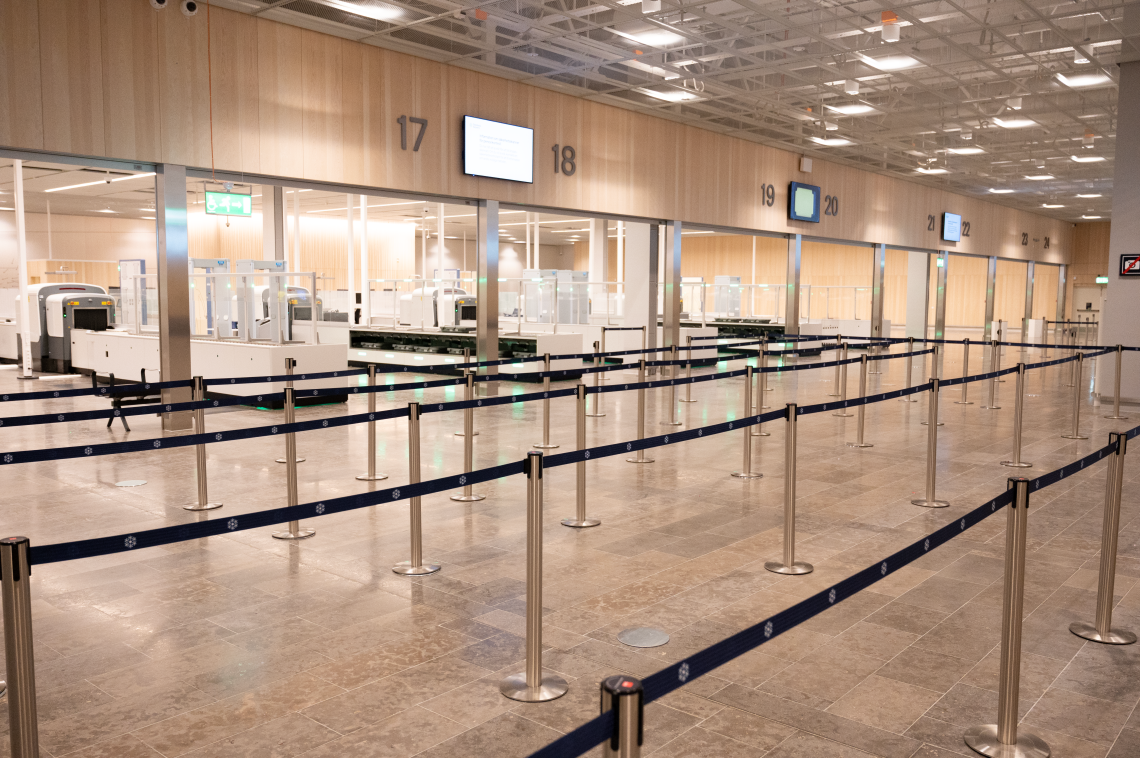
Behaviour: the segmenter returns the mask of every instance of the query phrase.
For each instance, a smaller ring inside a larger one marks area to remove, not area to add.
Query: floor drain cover
[[[626,645],[641,648],[649,648],[661,646],[669,642],[671,636],[660,630],[648,627],[625,629],[617,635],[618,640]]]
[[[147,484],[147,480],[126,480],[117,482],[115,486],[120,487],[134,487],[141,486]]]

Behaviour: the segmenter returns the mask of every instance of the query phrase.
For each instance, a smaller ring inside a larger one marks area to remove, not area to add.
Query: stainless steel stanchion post
[[[970,342],[968,337],[964,339],[963,364],[962,376],[965,377],[969,376],[969,364]],[[968,392],[969,382],[963,382],[961,386],[961,399],[954,404],[965,404],[963,405],[973,404],[972,401],[968,401]]]
[[[1019,362],[1015,389],[1016,393],[1015,403],[1014,422],[1013,455],[1011,460],[1000,462],[1004,467],[1025,468],[1031,467],[1033,463],[1021,462],[1022,432],[1024,413],[1025,383],[1025,364]]]
[[[868,373],[871,374],[880,374],[883,372],[876,367],[880,365],[880,361],[875,361],[869,366]],[[881,345],[877,344],[873,344],[870,350],[870,354],[872,357],[880,355],[882,351]]]
[[[414,496],[409,499],[410,527],[410,559],[393,567],[393,572],[407,576],[422,576],[440,571],[440,566],[424,560],[422,553],[422,519],[421,496]],[[408,409],[409,455],[409,485],[420,484],[421,474],[420,421],[421,412],[419,403],[411,402]]]
[[[1003,330],[999,328],[997,332],[997,343],[996,347],[997,353],[996,370],[1000,370],[1002,345],[1003,341]],[[994,380],[997,383],[1005,383],[1005,380],[999,377]]]
[[[689,403],[696,402],[691,398],[692,360],[692,336],[687,336],[687,343],[686,380],[687,378],[685,398],[679,401]]]
[[[762,408],[769,408],[770,406],[765,405],[760,408],[756,408],[755,405],[763,404],[763,395],[761,394],[766,386],[765,377],[764,373],[758,371],[756,378],[760,388],[758,395],[759,398],[753,406],[753,414],[758,414],[762,413]],[[764,437],[771,436],[769,432],[763,431],[762,424],[758,423],[751,427],[750,435],[753,437]],[[762,363],[765,368],[767,364],[766,355]]]
[[[1114,392],[1113,413],[1109,416],[1104,417],[1108,419],[1123,420],[1128,418],[1121,415],[1120,410],[1120,404],[1121,388],[1120,390],[1122,367],[1122,346],[1117,344],[1116,351],[1116,355],[1114,385]]]
[[[386,474],[376,472],[376,421],[372,419],[367,422],[367,438],[368,456],[367,473],[363,475],[358,475],[354,478],[363,481],[379,481],[389,478]],[[368,365],[368,384],[374,390],[368,393],[368,411],[371,417],[376,413],[376,365]]]
[[[207,511],[222,507],[222,502],[210,502],[208,498],[207,483],[207,460],[205,443],[195,444],[196,463],[197,502],[182,507],[186,510],[193,511]],[[204,400],[205,384],[202,376],[195,376],[192,380],[192,396],[195,403]],[[194,412],[194,422],[196,434],[204,434],[204,408],[197,408]]]
[[[1079,383],[1078,379],[1075,376],[1075,362],[1069,366],[1069,375],[1068,382],[1062,386],[1066,387],[1071,387]],[[1068,340],[1071,354],[1076,354],[1076,333],[1075,329],[1066,328],[1066,335],[1071,335],[1071,339]]]
[[[1009,486],[1016,491],[1008,512],[1004,582],[1000,665],[998,691],[999,698],[997,723],[980,725],[970,728],[964,735],[965,743],[977,753],[996,758],[1048,758],[1051,753],[1050,748],[1039,736],[1018,727],[1019,713],[1019,698],[1028,506],[1029,502],[1029,480],[1019,477],[1009,479]]]
[[[751,429],[747,427],[743,430],[743,466],[741,471],[733,472],[732,476],[737,478],[748,479],[762,478],[763,474],[752,472],[751,433]],[[745,370],[744,395],[744,416],[752,415],[752,407],[753,368],[749,365]]]
[[[935,370],[939,364],[938,358],[943,346],[939,345],[932,345],[932,370]],[[922,425],[928,425],[931,421],[928,419],[919,423]],[[936,426],[944,426],[943,422],[937,422]]]
[[[578,528],[586,528],[596,526],[601,523],[599,519],[587,517],[586,498],[586,462],[584,460],[576,462],[576,516],[572,518],[564,518],[561,522],[564,526]],[[579,383],[577,387],[576,440],[578,452],[586,449],[586,415],[587,393],[585,384]]]
[[[768,364],[768,356],[766,348],[766,344],[762,344],[758,354],[757,369],[757,373],[758,391],[755,398],[754,406],[757,412],[761,412],[765,409],[770,409],[771,406],[765,404],[765,393],[775,388],[768,387],[767,379],[767,372],[764,371]]]
[[[637,439],[642,440],[645,436],[645,428],[646,392],[645,387],[640,387],[637,391],[638,395],[638,400]],[[628,462],[640,464],[645,463],[653,463],[654,459],[645,457],[645,453],[644,449],[639,449],[635,457],[625,459]],[[645,381],[646,369],[646,361],[643,359],[639,361],[638,378],[638,383],[642,385]]]
[[[3,611],[11,758],[40,758],[34,665],[32,617],[30,591],[29,539],[25,537],[18,536],[0,539],[0,584]]]
[[[857,414],[857,441],[853,443],[846,443],[848,447],[861,448],[873,447],[873,444],[864,442],[864,433],[866,404],[863,404],[858,407]],[[859,390],[859,394],[860,398],[866,398],[866,391],[869,357],[865,354],[861,358],[861,368]]]
[[[994,373],[999,370],[1000,352],[1000,348],[999,344],[996,340],[990,342],[991,348],[989,373]],[[994,411],[1002,408],[996,405],[995,392],[996,394],[996,377],[989,379],[988,396],[988,403],[980,408]]]
[[[949,507],[949,502],[936,499],[937,442],[939,379],[931,378],[931,390],[929,394],[928,425],[928,436],[926,472],[926,497],[922,499],[915,499],[910,502],[915,505],[933,508]]]
[[[669,412],[668,420],[662,425],[677,426],[683,425],[681,421],[677,419],[677,413],[676,388],[675,381],[677,377],[678,369],[677,363],[678,357],[677,345],[671,346],[670,353],[669,379],[674,383],[670,384],[668,396]]]
[[[543,438],[541,443],[531,445],[537,449],[551,449],[558,448],[559,445],[550,443],[550,400],[548,396],[543,399]],[[543,360],[544,372],[543,387],[544,393],[548,394],[550,390],[550,353],[545,353]]]
[[[913,356],[908,354],[906,361],[906,388],[909,389],[912,387],[912,378]],[[900,398],[900,402],[916,403],[917,399],[912,395],[908,395]],[[907,352],[910,353],[914,352],[914,337],[907,337],[908,341]]]
[[[603,742],[603,758],[640,758],[643,741],[643,705],[644,695],[641,681],[635,678],[618,675],[609,677],[601,682],[601,712],[614,711],[614,723],[612,736]]]
[[[843,363],[842,365],[837,367],[840,377],[838,387],[838,395],[842,403],[847,400],[847,364]],[[848,412],[846,408],[841,408],[831,415],[838,417],[850,417],[854,415]],[[846,361],[848,358],[848,346],[845,342],[842,347],[841,361]]]
[[[846,345],[843,343],[840,335],[836,335],[836,358],[837,364],[835,367],[833,392],[828,394],[829,397],[840,397],[841,366],[837,363],[845,357]]]
[[[795,511],[796,489],[796,447],[797,403],[788,403],[785,430],[784,512],[784,524],[783,561],[769,561],[765,563],[765,569],[771,572],[790,575],[800,575],[810,573],[815,569],[810,563],[795,561]]]
[[[464,364],[470,363],[470,348],[464,348]],[[465,400],[470,400],[474,399],[473,387],[471,390],[465,390]],[[465,436],[466,432],[464,428],[454,433],[455,436]],[[464,373],[477,373],[477,368],[470,368],[468,369],[464,369]],[[474,436],[478,436],[479,432],[477,431],[473,431]]]
[[[1119,645],[1134,644],[1137,640],[1137,634],[1126,630],[1112,629],[1112,617],[1120,519],[1121,501],[1127,434],[1112,432],[1109,436],[1109,444],[1115,446],[1114,452],[1110,455],[1106,480],[1106,493],[1102,532],[1102,541],[1095,623],[1075,622],[1070,625],[1070,631],[1080,637],[1100,643]]]
[[[594,387],[595,389],[593,407],[593,412],[585,414],[589,417],[604,417],[606,414],[602,411],[601,406],[602,393],[600,392],[601,378],[604,372],[600,371],[595,371],[594,376]],[[604,366],[604,359],[601,354],[598,341],[594,341],[593,345],[595,354],[594,365],[597,370]],[[604,338],[604,327],[603,329],[603,340]]]
[[[296,467],[297,459],[295,432],[287,432],[285,436],[286,446],[285,458],[287,469],[287,494],[288,506],[294,506],[298,504],[298,487]],[[273,538],[283,540],[300,540],[314,536],[315,530],[311,528],[301,528],[299,521],[289,521],[287,531],[276,532],[272,534]],[[293,424],[295,420],[294,389],[286,388],[284,392],[285,396],[285,424]]]
[[[296,360],[291,358],[286,358],[286,365],[285,367],[286,375],[291,377],[294,372],[293,370],[296,365]],[[289,390],[293,388],[293,382],[291,378],[286,380],[286,389]],[[277,458],[275,462],[282,464],[287,463],[287,457]],[[295,463],[304,462],[305,458],[296,458]],[[287,419],[286,423],[291,423],[293,422]]]
[[[527,554],[526,629],[526,671],[504,678],[500,684],[500,693],[511,699],[524,702],[543,702],[556,699],[568,691],[567,682],[555,674],[542,670],[542,618],[543,484],[542,480],[543,460],[541,451],[529,451],[525,464],[525,473],[527,477]]]
[[[469,475],[473,470],[473,441],[474,431],[473,418],[474,410],[471,406],[464,409],[464,473]],[[450,500],[462,502],[475,502],[485,499],[486,495],[472,493],[472,484],[465,482],[461,494],[450,496]],[[465,398],[468,402],[474,398],[474,382],[475,376],[474,371],[467,369],[465,391]]]
[[[1077,379],[1072,386],[1074,390],[1073,397],[1073,411],[1072,416],[1073,422],[1073,426],[1071,434],[1061,436],[1066,439],[1084,440],[1089,438],[1080,434],[1079,430],[1081,399],[1081,382],[1083,371],[1083,360],[1084,354],[1077,352],[1074,364],[1074,373]]]
[[[648,357],[646,352],[647,348],[647,329],[646,325],[641,327],[642,335],[642,359],[647,361]]]

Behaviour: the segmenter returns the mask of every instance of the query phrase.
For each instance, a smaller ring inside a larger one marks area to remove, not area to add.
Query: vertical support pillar
[[[907,285],[906,308],[906,336],[915,339],[924,340],[928,337],[929,305],[930,289],[929,285],[930,271],[930,255],[925,252],[907,252]]]
[[[479,200],[477,209],[477,302],[484,305],[477,307],[477,323],[476,332],[477,362],[495,361],[499,360],[499,330],[498,317],[499,285],[498,281],[499,265],[499,202],[494,200]],[[498,395],[498,383],[494,380],[479,383],[484,396]],[[497,376],[498,366],[481,366],[478,370],[483,376]]]
[[[886,244],[876,244],[873,253],[872,288],[871,313],[871,338],[876,339],[891,336],[883,333],[883,320],[885,291],[884,287],[885,277]]]
[[[606,255],[608,243],[608,223],[605,219],[591,218],[589,222],[588,282],[600,283],[606,281]],[[589,297],[592,305],[590,313],[597,313],[607,302],[605,284],[594,284],[589,287]]]
[[[368,238],[368,199],[366,195],[360,195],[360,275],[361,297],[361,316],[360,323],[365,326],[370,325],[371,314],[370,297],[370,288],[368,282],[370,276]]]
[[[353,220],[355,205],[352,193],[346,196],[346,221],[345,252],[347,260],[347,286],[349,302],[349,324],[353,323],[352,314],[355,309],[355,272],[356,264],[355,260],[354,225]]]
[[[28,285],[26,226],[24,199],[22,160],[17,159],[13,161],[14,173],[15,212],[16,220],[18,262],[18,279],[20,298],[20,312],[21,378],[32,379],[33,361],[31,350],[31,308],[29,300]],[[41,335],[41,340],[47,340],[47,335]],[[36,310],[38,316],[38,306]]]
[[[799,325],[800,303],[799,301],[802,245],[802,235],[797,234],[788,236],[785,311],[785,334],[796,335],[800,334]]]
[[[945,340],[948,269],[949,252],[939,251],[936,263],[937,268],[936,277],[935,326],[934,340]],[[941,376],[942,360],[941,351],[932,355],[932,376]]]
[[[983,340],[989,343],[993,338],[993,323],[995,304],[996,272],[997,259],[994,255],[987,259],[986,293]]]
[[[190,336],[189,301],[188,240],[186,199],[186,170],[184,166],[160,163],[156,168],[156,206],[159,319],[160,368],[162,381],[189,381],[192,377]],[[163,414],[163,431],[186,431],[192,427],[192,411]],[[191,398],[190,387],[162,389],[162,403],[167,404],[189,402]]]
[[[1067,300],[1067,265],[1061,264],[1058,268],[1058,287],[1056,300],[1057,304],[1055,320],[1059,322],[1066,320]]]
[[[268,261],[285,260],[285,237],[284,220],[285,212],[284,205],[283,188],[275,185],[262,185],[262,211],[263,231],[262,235],[263,259]]]
[[[1021,337],[1020,342],[1029,343],[1028,334],[1029,322],[1032,318],[1035,281],[1035,261],[1027,261],[1026,284],[1026,288]]]
[[[652,222],[649,226],[648,256],[647,297],[646,321],[643,327],[643,347],[647,350],[654,350],[657,346],[657,334],[658,312],[657,294],[660,280],[660,241],[661,226]],[[657,373],[656,367],[650,367],[647,374],[651,376]]]
[[[666,223],[666,234],[663,278],[664,286],[663,342],[661,347],[673,347],[680,344],[681,283],[682,229],[682,222],[674,220]],[[675,375],[675,365],[671,370],[670,376]]]
[[[300,201],[299,197],[300,191],[294,191],[293,196],[293,261],[292,270],[297,271],[301,271],[301,239],[300,216]]]

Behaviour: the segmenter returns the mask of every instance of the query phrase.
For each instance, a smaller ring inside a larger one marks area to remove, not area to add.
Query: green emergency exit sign
[[[252,200],[251,195],[205,191],[206,214],[252,216]]]

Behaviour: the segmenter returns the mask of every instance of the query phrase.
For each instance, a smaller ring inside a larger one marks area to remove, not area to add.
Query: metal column
[[[161,382],[192,379],[189,308],[188,236],[186,200],[186,170],[184,166],[160,163],[156,168],[156,209],[159,317],[159,342]],[[163,431],[185,431],[192,427],[192,412],[163,413]],[[162,404],[189,402],[191,398],[190,387],[162,389]]]
[[[877,244],[874,248],[872,278],[871,325],[871,337],[875,339],[891,336],[883,334],[883,321],[885,290],[884,288],[885,276],[886,244]]]
[[[997,258],[992,256],[987,259],[987,269],[986,292],[984,324],[983,340],[989,343],[993,338],[993,321],[995,304],[996,270]]]
[[[1020,341],[1024,343],[1029,343],[1028,330],[1029,322],[1032,318],[1033,303],[1035,282],[1035,261],[1027,261],[1026,288],[1024,310],[1021,337]]]
[[[499,286],[498,282],[499,264],[499,203],[494,200],[479,200],[477,209],[477,302],[484,305],[476,309],[477,326],[476,333],[477,362],[495,361],[499,360],[499,331],[498,316]],[[485,381],[480,383],[483,395],[497,395],[498,381]],[[486,366],[477,369],[482,375],[495,376],[498,372],[498,366]]]
[[[34,664],[30,583],[29,538],[18,536],[0,539],[0,584],[2,595],[10,740],[10,755],[14,758],[39,758],[38,725]]]
[[[662,347],[678,346],[680,341],[681,284],[682,226],[681,221],[671,221],[666,223],[665,251],[662,274],[664,285],[663,342]],[[671,376],[675,376],[675,367],[672,367]]]
[[[799,302],[802,246],[802,234],[788,235],[785,311],[785,334],[792,335],[799,335],[799,317],[800,309]]]
[[[945,339],[946,303],[946,296],[948,269],[948,258],[949,254],[945,251],[939,251],[936,263],[936,291],[934,339],[939,340]],[[936,354],[931,356],[931,376],[941,376],[941,356]]]

